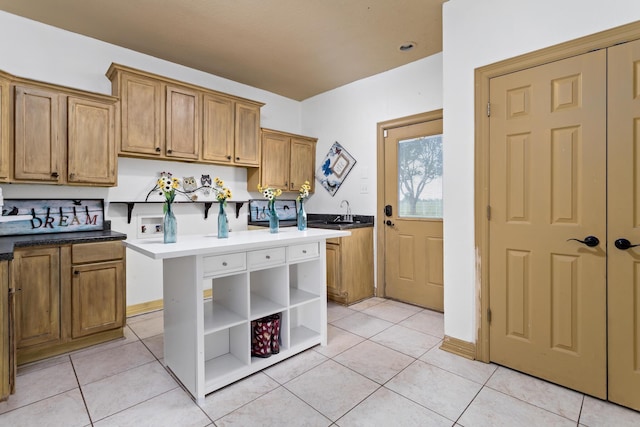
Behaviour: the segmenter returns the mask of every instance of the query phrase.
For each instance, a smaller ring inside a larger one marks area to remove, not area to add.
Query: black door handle
[[[633,244],[628,240],[624,238],[620,238],[616,240],[615,240],[614,244],[618,249],[623,250],[627,250],[627,249],[635,247],[640,246],[640,244]]]
[[[589,247],[593,247],[597,246],[600,242],[598,238],[594,236],[588,236],[583,239],[585,240],[581,240],[574,238],[567,239],[567,241],[574,240],[583,244],[584,244]]]

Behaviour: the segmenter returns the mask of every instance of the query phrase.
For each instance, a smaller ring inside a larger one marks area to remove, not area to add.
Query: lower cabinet
[[[15,323],[16,344],[19,354],[22,349],[36,349],[43,348],[60,343],[62,337],[61,300],[60,247],[31,247],[16,250],[12,264],[12,278],[16,294]]]
[[[15,354],[13,340],[14,336],[10,328],[13,309],[13,291],[9,284],[9,261],[0,261],[0,362],[0,401],[6,400],[14,390],[15,386]]]
[[[11,281],[15,294],[15,320],[12,325],[15,333],[17,363],[21,364],[37,360],[123,336],[123,328],[125,321],[125,251],[121,240],[56,246],[19,248],[15,250],[11,268]]]
[[[358,302],[374,295],[373,237],[373,227],[349,229],[352,236],[328,239],[326,247],[327,271],[327,293],[328,299],[341,304],[348,305]]]
[[[71,314],[71,338],[76,339],[92,335],[101,332],[123,328],[125,321],[125,282],[124,247],[120,241],[100,243],[78,244],[72,246]]]

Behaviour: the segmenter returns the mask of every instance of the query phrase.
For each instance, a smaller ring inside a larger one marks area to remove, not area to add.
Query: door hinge
[[[387,129],[384,129],[383,132],[383,136],[385,139],[388,135],[388,133]]]
[[[488,220],[492,219],[491,218],[491,209],[490,205],[487,205],[486,211],[487,219]]]
[[[490,107],[490,102],[488,102],[487,105],[487,117],[490,117],[491,110]]]
[[[487,319],[488,323],[491,323],[492,317],[492,313],[490,308],[488,308],[487,311]]]

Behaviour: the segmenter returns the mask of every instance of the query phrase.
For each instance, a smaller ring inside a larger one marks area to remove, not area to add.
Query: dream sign
[[[0,222],[0,236],[10,235],[56,233],[104,230],[104,203],[102,199],[78,200],[74,199],[52,200],[30,199],[5,199],[2,209],[2,222]],[[12,216],[20,216],[20,220],[14,221],[10,220]]]

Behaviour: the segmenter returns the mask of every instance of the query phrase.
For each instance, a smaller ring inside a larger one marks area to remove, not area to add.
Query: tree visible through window
[[[399,216],[413,217],[442,218],[442,169],[443,165],[442,150],[442,134],[399,141],[398,146],[398,180]]]

